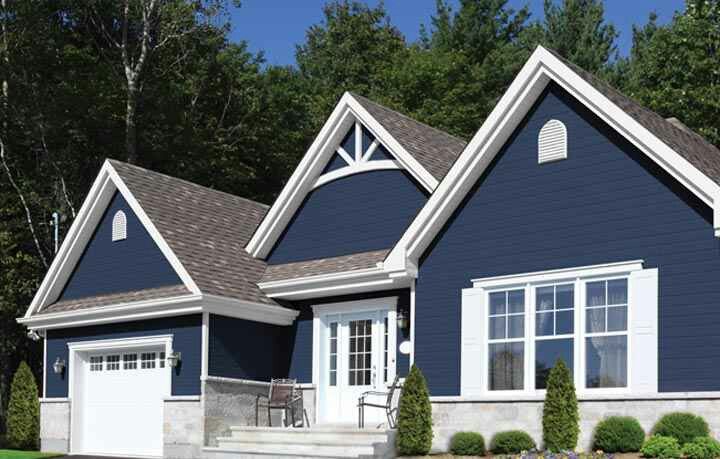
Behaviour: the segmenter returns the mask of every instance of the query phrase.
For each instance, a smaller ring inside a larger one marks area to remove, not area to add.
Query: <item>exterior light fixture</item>
[[[55,374],[62,374],[66,366],[66,362],[59,357],[57,357],[53,365],[53,370]]]
[[[401,310],[400,309],[397,313],[396,321],[398,329],[403,330],[404,330],[408,327],[409,323],[408,317],[407,316],[405,312]]]
[[[169,366],[173,368],[177,367],[181,360],[181,352],[179,352],[171,351],[168,356],[167,359]]]
[[[35,341],[39,341],[41,337],[35,330],[31,330],[27,332],[27,336],[30,340]]]

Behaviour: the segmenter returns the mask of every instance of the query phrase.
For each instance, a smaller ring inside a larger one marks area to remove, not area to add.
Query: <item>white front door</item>
[[[79,429],[74,434],[73,452],[89,454],[143,456],[163,456],[163,399],[170,395],[170,369],[165,360],[165,348],[161,346],[153,347],[82,352],[75,363],[80,366],[75,389],[76,399],[79,404],[77,412],[78,418],[75,426]]]
[[[349,423],[356,424],[358,420],[358,399],[364,393],[370,391],[385,392],[395,373],[395,330],[389,323],[394,324],[394,311],[384,310],[369,310],[371,311],[328,313],[321,317],[321,339],[320,412],[320,421],[326,423]],[[384,422],[386,418],[383,409],[368,409],[364,415],[367,426]],[[383,403],[385,399],[381,395],[368,396],[374,402]]]

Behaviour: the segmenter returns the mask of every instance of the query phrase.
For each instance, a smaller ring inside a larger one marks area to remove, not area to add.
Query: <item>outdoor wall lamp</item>
[[[181,352],[179,352],[171,351],[168,356],[167,359],[169,366],[173,368],[177,367],[181,360]]]
[[[403,330],[407,328],[409,324],[409,320],[405,312],[401,310],[398,310],[396,320],[397,325],[398,329]]]
[[[55,374],[62,374],[66,366],[66,362],[59,357],[57,357],[53,365],[53,370]]]

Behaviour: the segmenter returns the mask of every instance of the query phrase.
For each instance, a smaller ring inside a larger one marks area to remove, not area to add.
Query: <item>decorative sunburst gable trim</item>
[[[188,290],[193,294],[200,294],[200,290],[189,274],[113,167],[107,160],[103,165],[82,206],[67,234],[24,317],[28,318],[46,306],[56,301],[82,255],[114,194],[119,192],[145,228]]]
[[[438,180],[413,157],[351,94],[346,92],[343,96],[298,165],[278,197],[246,246],[246,251],[256,258],[265,258],[309,192],[319,186],[347,175],[379,169],[403,169],[430,194],[438,186]],[[371,145],[363,151],[361,136],[355,136],[355,148],[338,150],[339,146],[348,132],[354,125],[356,129],[364,127],[378,143],[375,147]],[[336,153],[349,165],[332,171],[324,172],[326,165]],[[393,160],[372,160],[372,156],[381,144],[392,156]]]

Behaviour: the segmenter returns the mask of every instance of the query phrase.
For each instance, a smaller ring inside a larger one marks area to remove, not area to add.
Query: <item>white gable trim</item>
[[[539,45],[493,110],[386,259],[386,265],[394,269],[402,269],[407,262],[416,263],[419,258],[513,132],[550,81],[554,81],[571,94],[691,191],[714,210],[714,234],[720,237],[720,186],[696,168],[680,155],[641,125],[551,53]]]
[[[84,202],[77,216],[73,222],[62,244],[24,317],[28,318],[45,306],[56,301],[90,240],[116,190],[120,193],[144,226],[165,257],[174,269],[187,289],[194,294],[201,294],[199,289],[186,270],[112,166],[107,160],[103,165]]]
[[[345,93],[300,162],[287,183],[246,246],[246,251],[256,258],[266,258],[278,238],[308,193],[313,189],[325,166],[332,156],[348,130],[357,122],[366,127],[375,138],[386,147],[397,160],[397,165],[392,165],[406,170],[431,194],[438,185],[438,181],[388,133],[386,129],[349,93]],[[351,159],[359,163],[364,158],[354,158],[354,152],[345,152],[349,158],[342,157],[346,160]],[[362,140],[356,135],[356,142]]]

